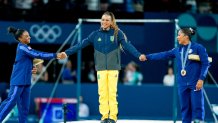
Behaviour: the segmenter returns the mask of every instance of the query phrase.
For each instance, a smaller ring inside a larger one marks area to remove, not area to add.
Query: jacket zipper
[[[104,47],[105,45],[104,49],[106,52],[106,48],[107,36],[107,31],[105,34],[105,42]],[[107,69],[107,54],[105,54],[105,58],[106,62],[105,60],[106,64],[106,71]]]

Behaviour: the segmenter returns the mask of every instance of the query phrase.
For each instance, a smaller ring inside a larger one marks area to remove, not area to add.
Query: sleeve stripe
[[[32,52],[27,48],[23,46],[20,46],[20,49],[28,53],[29,54],[33,55],[34,56],[39,56],[39,54]]]
[[[51,56],[52,58],[53,54],[41,54],[31,51],[27,48],[23,46],[20,46],[20,49],[31,55],[36,57],[41,55],[43,57],[50,57]]]

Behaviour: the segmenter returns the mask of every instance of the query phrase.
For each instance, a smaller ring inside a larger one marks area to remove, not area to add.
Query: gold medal
[[[181,70],[181,75],[184,76],[186,75],[186,70],[184,69]]]

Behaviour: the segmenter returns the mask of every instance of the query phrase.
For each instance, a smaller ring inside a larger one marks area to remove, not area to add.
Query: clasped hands
[[[62,53],[57,53],[57,59],[63,59],[67,58],[67,54],[64,52],[60,52]]]
[[[64,52],[60,52],[62,53],[57,53],[57,59],[63,59],[67,58],[67,54]],[[139,60],[142,61],[146,61],[147,59],[145,55],[143,54],[142,53],[139,57]]]
[[[142,61],[146,61],[147,59],[145,55],[143,54],[142,53],[139,57],[139,60]]]
[[[60,52],[62,53],[57,53],[57,59],[63,59],[67,58],[67,54],[64,52]],[[36,66],[33,66],[32,70],[32,74],[36,74],[38,69],[37,70]]]

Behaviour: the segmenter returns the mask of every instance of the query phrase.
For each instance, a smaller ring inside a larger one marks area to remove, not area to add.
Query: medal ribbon
[[[185,58],[183,58],[184,51],[184,47],[182,48],[181,55],[181,60],[182,66],[182,70],[185,70],[185,66],[187,59],[189,50],[191,46],[191,42],[190,42],[186,51]]]

